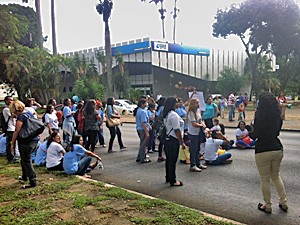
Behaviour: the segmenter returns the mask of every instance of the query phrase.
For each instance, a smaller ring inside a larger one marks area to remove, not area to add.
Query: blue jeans
[[[235,106],[233,105],[229,105],[229,121],[232,121],[233,119]]]
[[[91,162],[92,158],[93,157],[89,156],[85,155],[85,156],[81,158],[81,159],[78,163],[78,169],[76,173],[77,175],[81,175],[81,176],[85,174],[85,172],[89,166]]]
[[[198,135],[192,135],[188,134],[188,138],[190,139],[190,148],[189,146],[190,154],[190,166],[191,168],[195,166],[199,166],[200,164],[200,136]]]
[[[251,143],[249,145],[247,144],[242,140],[237,140],[236,143],[237,146],[239,146],[247,148],[253,148],[251,147],[255,146],[256,142],[255,140],[251,141]]]
[[[231,153],[227,152],[223,154],[218,156],[216,160],[215,158],[215,160],[210,162],[211,165],[218,165],[222,164],[228,159],[231,157]]]

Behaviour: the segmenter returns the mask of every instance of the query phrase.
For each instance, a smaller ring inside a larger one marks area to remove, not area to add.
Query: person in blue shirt
[[[154,153],[155,151],[155,143],[156,131],[154,129],[150,129],[149,134],[150,134],[150,138],[148,144],[148,148],[147,146],[148,153]],[[147,114],[148,114],[149,119],[149,123],[151,126],[153,122],[155,117],[155,106],[156,108],[155,104],[151,103],[148,106]]]
[[[177,107],[175,111],[184,121],[184,131],[186,132],[188,129],[186,122],[186,116],[187,112],[185,107],[183,103],[183,99],[182,98],[178,98]]]
[[[106,146],[104,138],[104,130],[103,128],[104,114],[101,101],[99,100],[97,100],[96,103],[96,110],[97,110],[100,117],[101,118],[97,123],[99,127],[98,136],[97,134],[96,144],[99,140],[100,145],[102,145],[104,149],[105,147],[106,149]]]
[[[63,115],[64,121],[63,119],[63,124],[62,128],[65,135],[66,140],[65,140],[67,144],[70,144],[71,138],[75,133],[75,127],[76,125],[75,120],[73,116],[75,113],[75,111],[71,111],[71,101],[69,98],[65,98],[63,102],[64,106],[63,111]]]
[[[98,163],[94,163],[94,165],[90,165],[92,158],[93,157],[97,159],[97,161],[102,161],[102,159],[96,154],[90,151],[86,150],[83,146],[83,139],[81,135],[74,135],[72,138],[71,144],[66,148],[66,152],[64,156],[63,165],[64,171],[68,174],[74,174],[89,177],[91,176],[85,175],[86,172],[89,167],[94,168],[97,164]]]
[[[147,103],[146,99],[141,98],[138,102],[138,107],[135,109],[133,114],[136,118],[136,128],[138,135],[140,139],[140,145],[138,155],[136,159],[136,162],[143,163],[147,163],[151,162],[150,160],[146,158],[146,148],[149,141],[150,136],[149,132],[150,128],[149,119],[146,108],[147,107]]]
[[[45,141],[39,145],[38,149],[37,149],[35,158],[34,162],[36,166],[44,166],[46,165],[47,149],[47,140]]]
[[[206,102],[205,112],[204,110],[203,115],[203,117],[206,127],[210,129],[214,126],[213,125],[212,119],[218,115],[218,108],[216,104],[212,102],[212,99],[213,98],[209,97]]]

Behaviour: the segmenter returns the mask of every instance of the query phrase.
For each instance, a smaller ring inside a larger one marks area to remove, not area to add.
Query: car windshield
[[[124,102],[130,105],[134,105],[134,103],[130,102],[132,101],[126,100]]]

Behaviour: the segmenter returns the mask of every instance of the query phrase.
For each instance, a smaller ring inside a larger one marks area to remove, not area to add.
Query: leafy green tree
[[[126,73],[122,74],[120,72],[118,73],[114,73],[113,76],[113,81],[115,89],[115,90],[118,94],[118,98],[123,98],[125,93],[126,94],[129,90],[130,86],[130,82],[129,77]]]
[[[130,100],[135,103],[137,103],[141,96],[142,96],[143,92],[141,90],[132,88],[129,88],[129,89],[124,95],[125,98]]]
[[[283,44],[282,40],[291,35],[299,32],[299,17],[300,11],[298,5],[292,0],[267,0],[263,1],[259,0],[247,0],[240,4],[234,4],[224,10],[218,10],[215,17],[215,22],[213,25],[213,36],[226,38],[230,35],[235,35],[240,38],[243,44],[251,66],[252,78],[252,86],[251,94],[259,92],[256,81],[258,75],[257,70],[258,64],[261,54],[271,49],[270,47]]]
[[[95,53],[95,56],[98,61],[101,65],[102,69],[102,73],[103,75],[106,71],[106,57],[104,51],[97,50]],[[99,72],[100,74],[100,71]]]
[[[224,69],[220,74],[216,88],[225,96],[229,96],[229,94],[234,92],[238,92],[243,85],[244,83],[243,77],[241,76],[240,75],[238,71],[233,68],[228,68],[228,67]]]
[[[105,89],[103,85],[103,84],[100,83],[96,81],[91,80],[87,78],[83,78],[85,79],[77,80],[75,83],[73,90],[73,94],[78,96],[81,99],[87,99],[91,98],[96,99],[100,99],[104,98]]]

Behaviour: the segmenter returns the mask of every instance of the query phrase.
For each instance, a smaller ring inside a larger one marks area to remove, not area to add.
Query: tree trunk
[[[109,26],[108,22],[105,22],[105,49],[107,73],[107,79],[106,96],[107,98],[111,96],[113,96],[112,83],[112,57],[111,46],[110,33]]]
[[[55,56],[57,55],[57,51],[56,38],[56,34],[55,13],[55,1],[53,0],[51,0],[51,17],[52,33],[52,39],[53,55]]]
[[[43,47],[43,39],[42,28],[41,17],[41,13],[40,0],[35,0],[36,13],[37,21],[37,27],[38,41],[38,45],[41,50]]]

